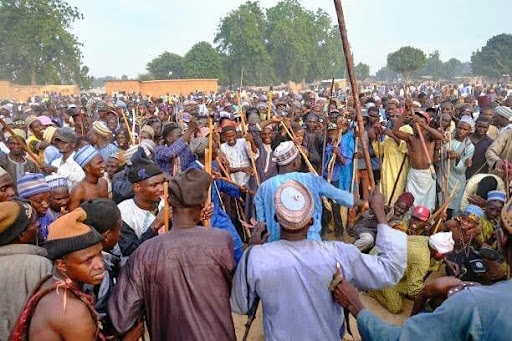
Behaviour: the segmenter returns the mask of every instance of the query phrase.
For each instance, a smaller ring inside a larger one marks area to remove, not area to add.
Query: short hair
[[[476,120],[475,124],[476,123],[480,123],[479,122],[490,124],[492,122],[489,119],[483,116],[479,116]]]
[[[367,110],[369,114],[370,111],[374,112],[373,111],[378,113],[379,111],[379,109],[377,107],[373,106],[371,108],[370,106]]]
[[[84,221],[84,223],[92,227],[101,234],[107,231],[112,230],[116,227],[115,223],[121,218],[121,213],[119,209],[115,203],[111,200],[107,199],[93,199],[82,203],[80,207],[87,213],[87,217]]]
[[[181,129],[176,123],[172,122],[171,123],[165,124],[162,129],[162,138],[164,138],[164,139],[171,133],[175,130],[180,129]]]

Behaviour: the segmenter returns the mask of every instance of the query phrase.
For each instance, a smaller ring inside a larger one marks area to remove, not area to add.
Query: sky
[[[246,0],[233,0],[67,0],[70,5],[77,7],[85,18],[74,23],[71,30],[83,45],[84,64],[89,67],[91,76],[99,77],[108,75],[120,77],[127,74],[131,79],[144,72],[148,62],[165,51],[184,55],[196,42],[205,41],[212,43],[221,19]],[[421,0],[342,0],[349,39],[356,64],[362,62],[370,65],[372,74],[385,65],[387,54],[407,45],[422,49],[427,54],[439,49],[441,59],[445,61],[453,57],[463,61],[469,61],[472,53],[483,46],[492,36],[503,33],[512,33],[512,0]],[[331,16],[333,23],[337,20],[333,0],[299,0],[303,7],[311,10],[322,9]],[[274,6],[279,0],[260,0],[261,7],[266,8]]]

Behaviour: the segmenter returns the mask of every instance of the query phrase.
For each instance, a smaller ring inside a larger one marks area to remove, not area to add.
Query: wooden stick
[[[357,176],[357,172],[358,168],[356,162],[357,162],[357,158],[353,157],[353,174],[351,186],[351,193],[353,194],[355,191],[355,181]],[[354,155],[356,155],[358,148],[358,141],[359,137],[356,133],[355,138],[354,151]]]
[[[334,0],[340,33],[341,35],[343,50],[348,73],[351,85],[352,93],[358,126],[358,129],[361,139],[364,135],[364,123],[361,110],[358,87],[356,79],[354,64],[348,41],[347,33],[341,1],[342,0]],[[375,181],[373,175],[372,167],[367,144],[362,142],[362,148],[370,183],[371,190],[375,188]]]
[[[444,214],[448,208],[449,204],[452,200],[455,194],[455,192],[458,186],[458,180],[457,180],[447,200],[439,210],[433,215],[432,216],[431,220],[436,218],[434,218],[434,216],[436,217],[440,214]],[[430,234],[436,234],[438,230],[443,219],[440,217],[432,233]]]
[[[205,166],[204,170],[209,174],[211,175],[212,173],[212,167],[211,162],[212,162],[211,158],[212,154],[211,152],[212,148],[209,146],[205,151]],[[211,193],[211,183],[208,189],[208,195],[206,203],[207,205],[211,203],[211,198],[212,200]],[[209,227],[210,225],[210,220],[206,220],[203,222],[204,226]]]
[[[133,134],[129,125],[128,121],[124,112],[124,108],[121,108],[121,114],[123,118],[125,126],[126,126],[132,145],[134,145],[136,144],[134,139]]]
[[[402,172],[407,158],[407,154],[404,154],[403,160],[402,160],[398,175],[397,174],[397,178],[395,180],[391,195],[388,201],[388,206],[392,204],[392,200],[397,188],[398,182],[400,178]]]
[[[450,176],[451,168],[451,159],[446,154],[446,165],[444,182],[444,190],[443,201],[447,200],[446,199],[446,195],[448,190],[448,185]],[[451,132],[449,132],[448,139],[448,146],[447,151],[450,150],[451,150],[452,140]]]
[[[429,169],[431,173],[432,178],[435,180],[436,176],[435,175],[435,169],[427,147],[425,141],[423,134],[419,125],[416,121],[415,125],[418,132],[418,136],[419,136],[422,147],[423,150],[426,156],[428,164],[429,164]]]
[[[164,194],[163,198],[164,202],[164,232],[168,232],[169,230],[169,214],[170,216],[169,201],[168,202],[169,195],[168,190],[169,186],[169,182],[165,180],[164,185]]]
[[[336,156],[334,153],[334,149],[338,147],[340,147],[339,146],[341,142],[343,131],[342,127],[341,129],[339,129],[339,130],[337,139],[336,144],[333,149],[333,153],[329,161],[328,166],[327,172],[328,172],[327,176],[327,180],[330,184],[332,180],[334,166],[335,164]]]
[[[248,152],[252,168],[253,168],[254,175],[258,188],[260,185],[260,179],[256,166],[252,149],[252,145],[248,143]],[[244,137],[247,132],[246,125],[245,114],[242,109],[241,111],[242,129],[244,135]],[[240,92],[240,96],[241,98],[241,94]]]
[[[272,103],[273,99],[273,88],[271,85],[268,94],[268,101],[267,116],[267,120],[270,120],[271,118]]]
[[[302,156],[304,160],[305,161],[309,171],[314,174],[317,175],[319,175],[318,174],[310,162],[307,156],[302,150],[301,146],[296,145],[297,148],[299,152]],[[291,140],[295,142],[295,140],[293,136],[290,132],[289,130],[283,122],[281,122],[282,126],[285,130]]]
[[[332,78],[332,82],[331,84],[329,100],[327,106],[327,114],[325,118],[324,127],[324,137],[322,153],[321,170],[321,176],[323,176],[324,172],[325,153],[327,140],[328,128],[328,117],[330,104],[333,93],[334,82],[334,78]]]
[[[10,133],[13,137],[19,141],[22,146],[23,149],[34,162],[39,170],[44,169],[44,165],[36,154],[33,153],[27,145],[25,141],[20,136],[16,135],[9,125],[7,125],[5,121],[1,118],[0,119],[0,123],[6,131]]]

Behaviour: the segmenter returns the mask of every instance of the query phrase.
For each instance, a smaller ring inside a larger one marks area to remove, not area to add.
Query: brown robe
[[[126,333],[144,314],[151,340],[235,340],[235,333],[231,314],[230,299],[231,284],[234,267],[232,238],[226,231],[198,226],[186,229],[172,228],[170,232],[151,239],[143,243],[131,256],[128,262],[122,270],[109,302],[108,311],[113,325],[119,333]]]

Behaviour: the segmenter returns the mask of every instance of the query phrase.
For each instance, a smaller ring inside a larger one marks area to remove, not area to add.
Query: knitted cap
[[[30,125],[35,122],[38,121],[38,117],[34,115],[30,115],[25,119],[26,125],[26,126],[30,128]]]
[[[45,179],[44,175],[39,173],[28,173],[17,180],[17,186],[19,197],[26,199],[32,196],[40,193],[49,192],[50,188],[48,184]]]
[[[495,113],[509,119],[512,117],[512,109],[506,106],[499,106],[495,108]]]
[[[48,236],[47,241],[44,245],[48,252],[48,258],[52,260],[58,259],[66,255],[76,251],[82,250],[101,242],[103,238],[99,233],[89,226],[82,222],[88,217],[86,213],[82,208],[78,208],[73,211],[60,217],[51,224],[48,228]]]
[[[283,166],[288,164],[292,162],[297,156],[299,152],[297,148],[294,143],[295,142],[290,141],[286,141],[280,143],[274,151],[274,155],[273,159],[278,165]]]
[[[16,135],[20,137],[24,140],[25,140],[27,136],[25,131],[21,129],[16,128],[12,130],[15,134]],[[10,137],[12,136],[10,132],[6,132],[5,131],[4,136],[6,140]]]
[[[282,184],[278,189],[275,195],[274,200],[277,220],[282,227],[292,230],[303,228],[310,220],[313,215],[314,209],[313,197],[309,190],[304,185],[299,182],[294,180],[290,180]]]
[[[131,165],[128,170],[128,180],[132,183],[137,183],[155,176],[162,174],[162,170],[152,161],[148,159],[145,153],[143,148],[139,147],[135,153],[131,158]]]
[[[414,203],[414,197],[411,193],[407,192],[403,192],[398,198],[397,201],[403,202],[404,203],[409,207],[411,207]]]
[[[204,204],[206,201],[208,194],[211,178],[209,174],[203,170],[192,168],[188,168],[187,170],[171,178],[169,182],[169,202],[174,207],[189,207],[198,206]]]
[[[95,121],[94,123],[93,121],[92,127],[93,131],[101,136],[106,137],[110,137],[112,133],[111,131],[105,123],[101,121]]]
[[[51,190],[63,187],[68,188],[68,182],[66,178],[56,174],[46,176],[45,180],[46,180]]]
[[[99,155],[99,153],[94,147],[90,145],[86,145],[78,150],[75,154],[74,156],[74,160],[78,163],[80,167],[84,167],[97,155]]]
[[[10,243],[26,229],[30,222],[33,211],[32,207],[29,203],[22,201],[8,201],[0,203],[0,246],[2,246]]]

